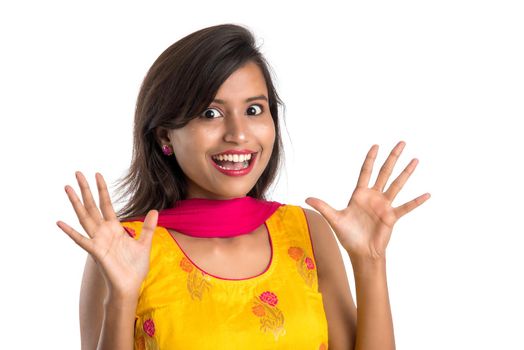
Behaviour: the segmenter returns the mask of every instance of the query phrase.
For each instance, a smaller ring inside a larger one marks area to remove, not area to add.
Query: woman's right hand
[[[72,187],[66,185],[65,190],[78,218],[80,223],[89,237],[84,236],[62,221],[57,221],[57,225],[75,242],[92,256],[98,265],[104,277],[108,291],[108,296],[122,298],[138,298],[139,289],[149,270],[149,262],[153,233],[157,225],[158,215],[157,210],[150,210],[146,215],[139,238],[135,239],[129,236],[118,219],[112,206],[106,184],[101,174],[95,173],[96,181],[99,194],[99,201],[101,213],[96,205],[87,182],[85,178],[81,172],[76,172],[76,177],[80,187],[83,200],[83,204]]]

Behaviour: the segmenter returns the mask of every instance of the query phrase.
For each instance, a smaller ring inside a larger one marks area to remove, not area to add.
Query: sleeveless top
[[[265,271],[256,276],[243,279],[227,279],[212,275],[196,266],[184,252],[170,233],[164,227],[157,227],[154,233],[150,261],[150,271],[141,286],[136,314],[134,342],[135,350],[206,349],[298,349],[325,350],[328,344],[328,331],[322,296],[318,289],[317,269],[308,225],[304,210],[300,206],[282,205],[265,222],[271,244],[271,260]],[[143,223],[139,221],[121,223],[131,236],[138,237]]]

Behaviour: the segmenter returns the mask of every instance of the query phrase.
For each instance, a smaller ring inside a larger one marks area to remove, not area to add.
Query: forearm
[[[109,297],[104,304],[104,317],[97,350],[132,350],[134,346],[134,325],[136,308],[137,302],[135,298],[113,298]]]
[[[385,258],[377,260],[351,258],[354,273],[357,301],[357,332],[356,337],[355,350],[386,350],[395,349],[395,344],[392,317],[388,293]]]

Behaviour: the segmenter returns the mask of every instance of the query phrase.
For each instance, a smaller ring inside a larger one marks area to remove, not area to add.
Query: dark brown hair
[[[223,24],[202,29],[188,35],[171,45],[158,57],[149,70],[141,86],[137,100],[134,120],[132,161],[127,175],[117,180],[118,201],[126,200],[124,207],[118,211],[117,215],[121,221],[144,215],[151,209],[161,210],[173,206],[178,200],[187,198],[187,180],[175,157],[163,155],[155,133],[156,127],[164,127],[172,129],[180,128],[199,115],[209,106],[223,82],[236,70],[249,62],[257,63],[262,72],[267,86],[270,111],[275,125],[276,137],[269,163],[255,185],[247,195],[259,199],[266,199],[266,192],[275,179],[283,160],[283,148],[279,124],[279,106],[285,107],[274,88],[269,69],[269,65],[257,47],[252,33],[245,27],[233,24]]]

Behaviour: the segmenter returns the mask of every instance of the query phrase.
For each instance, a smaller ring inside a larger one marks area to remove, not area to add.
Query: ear
[[[164,127],[157,127],[155,130],[155,134],[157,141],[160,145],[169,144],[171,143],[169,136],[169,129],[168,129]]]

